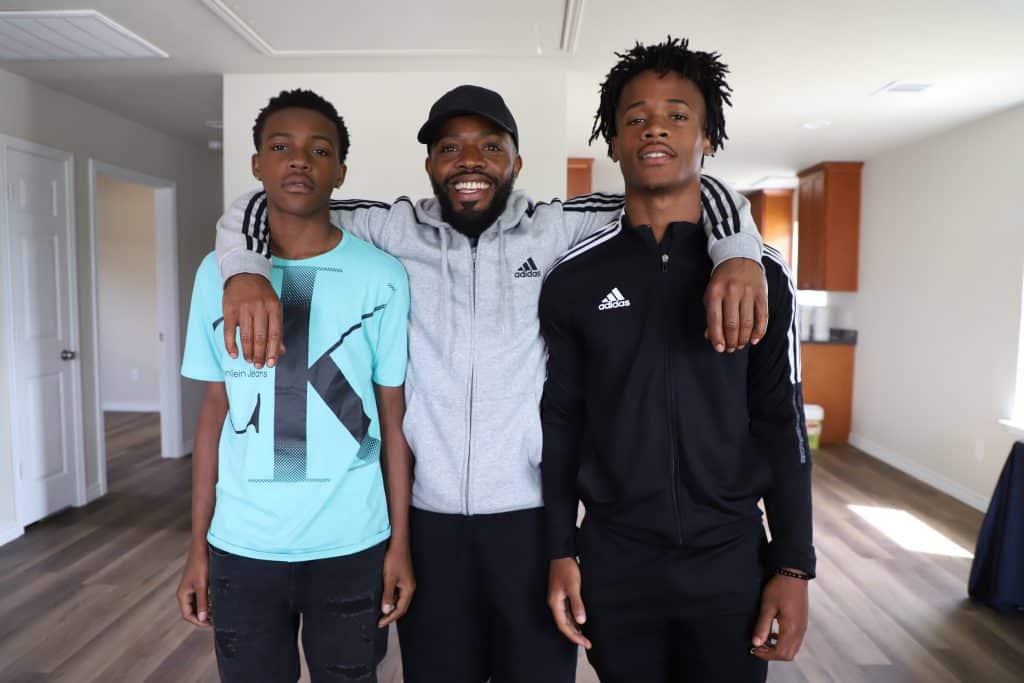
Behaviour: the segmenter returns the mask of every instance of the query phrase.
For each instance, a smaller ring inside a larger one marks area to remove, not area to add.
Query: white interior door
[[[10,273],[11,337],[10,365],[11,373],[12,439],[18,520],[23,526],[76,503],[79,497],[80,439],[79,364],[77,359],[76,302],[73,286],[74,259],[73,224],[69,211],[70,158],[29,146],[3,144],[7,191],[7,267]]]

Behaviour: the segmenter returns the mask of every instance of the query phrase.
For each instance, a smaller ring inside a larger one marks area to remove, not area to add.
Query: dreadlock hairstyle
[[[314,91],[299,89],[288,91],[282,91],[276,96],[270,99],[268,103],[259,113],[252,130],[255,149],[259,152],[263,129],[269,116],[278,111],[289,108],[302,108],[316,111],[324,116],[335,125],[338,137],[338,153],[339,163],[344,163],[350,146],[349,134],[343,119],[338,113],[335,106]]]
[[[700,91],[705,101],[706,109],[704,131],[710,141],[712,152],[722,148],[726,139],[723,105],[731,106],[731,88],[724,78],[729,71],[728,66],[721,62],[719,53],[689,50],[688,39],[676,39],[668,36],[665,42],[654,45],[645,46],[639,42],[629,51],[615,54],[620,59],[610,70],[600,88],[600,101],[589,142],[593,143],[600,136],[609,144],[608,155],[612,155],[610,140],[617,135],[616,112],[621,94],[628,82],[643,71],[653,71],[661,77],[671,71],[693,82]]]

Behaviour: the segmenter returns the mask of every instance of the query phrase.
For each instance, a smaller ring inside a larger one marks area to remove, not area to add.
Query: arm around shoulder
[[[269,235],[266,224],[266,194],[261,188],[246,193],[237,198],[217,222],[216,239],[216,248],[218,265],[225,282],[235,275],[242,273],[252,273],[269,278],[270,266]]]

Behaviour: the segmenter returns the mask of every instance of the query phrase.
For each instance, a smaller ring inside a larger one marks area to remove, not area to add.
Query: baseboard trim
[[[0,527],[0,547],[20,537],[24,534],[24,528],[15,522],[8,525]]]
[[[194,440],[189,440],[182,443],[181,446],[181,452],[173,455],[167,456],[167,459],[177,459],[186,457],[191,455],[193,451],[194,445]]]
[[[103,412],[142,412],[155,413],[160,412],[162,407],[160,403],[121,401],[113,401],[109,402],[104,402],[102,408]]]
[[[851,433],[849,443],[865,453],[946,494],[981,512],[986,512],[989,500],[974,491],[938,473],[931,469],[902,456],[887,448],[858,434]]]
[[[102,489],[101,483],[97,481],[88,486],[86,490],[86,504],[87,504],[101,497],[105,493]]]

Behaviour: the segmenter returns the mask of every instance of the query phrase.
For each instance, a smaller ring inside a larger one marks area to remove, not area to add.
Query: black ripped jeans
[[[303,647],[312,682],[377,682],[376,668],[386,649],[386,630],[379,629],[383,561],[386,542],[356,554],[304,562],[285,562],[251,559],[210,548],[210,588],[216,655],[221,680],[230,683],[292,683],[300,678],[298,635],[301,618]]]

